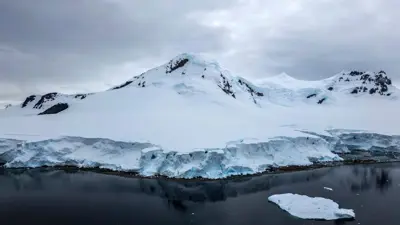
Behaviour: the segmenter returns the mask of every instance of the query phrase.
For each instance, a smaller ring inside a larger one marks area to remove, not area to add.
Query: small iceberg
[[[306,219],[332,220],[343,219],[350,219],[355,218],[355,212],[351,209],[340,209],[338,204],[332,200],[319,197],[310,197],[305,195],[301,195],[295,194],[288,193],[284,194],[280,194],[269,196],[268,200],[278,205],[282,209],[286,211],[292,215],[299,218]]]

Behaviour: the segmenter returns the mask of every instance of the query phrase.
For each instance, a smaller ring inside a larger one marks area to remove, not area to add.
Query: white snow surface
[[[190,177],[221,178],[233,175],[260,173],[267,168],[296,165],[310,165],[315,162],[342,161],[336,152],[349,152],[349,147],[369,151],[390,148],[400,152],[400,120],[396,119],[400,112],[397,88],[389,84],[384,95],[366,92],[351,94],[353,88],[362,85],[375,88],[373,81],[363,85],[358,77],[345,72],[320,81],[300,81],[285,74],[253,83],[245,78],[233,76],[214,61],[209,61],[192,54],[181,54],[165,64],[150,70],[113,89],[102,92],[76,95],[66,95],[58,93],[47,95],[36,95],[23,103],[0,110],[0,162],[9,167],[36,167],[46,165],[71,165],[85,167],[98,167],[126,171],[135,171],[144,176],[163,175],[170,177]],[[53,115],[37,115],[58,103],[68,103],[68,109]]]
[[[305,195],[301,195],[289,193],[284,194],[280,194],[269,196],[268,200],[278,205],[282,209],[287,212],[296,217],[304,219],[314,219],[327,220],[348,219],[355,218],[355,212],[351,209],[347,209],[339,208],[339,205],[335,202],[329,199],[318,197],[310,197]]]

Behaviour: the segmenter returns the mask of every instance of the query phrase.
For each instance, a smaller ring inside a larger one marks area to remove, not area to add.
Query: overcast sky
[[[216,0],[36,0],[0,0],[0,101],[20,100],[29,94],[54,91],[73,92],[99,91],[124,81],[146,70],[163,63],[178,54],[185,52],[204,54],[219,61],[222,66],[234,74],[249,77],[263,77],[285,72],[292,76],[303,79],[319,79],[330,76],[344,69],[377,70],[384,69],[392,78],[400,80],[400,30],[398,22],[400,18],[400,1],[395,0]]]

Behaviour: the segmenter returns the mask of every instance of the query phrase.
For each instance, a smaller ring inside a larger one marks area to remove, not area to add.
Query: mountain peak
[[[208,59],[201,55],[189,53],[183,53],[176,56],[164,64],[136,76],[120,85],[113,87],[110,91],[128,87],[130,90],[109,94],[113,96],[124,96],[132,94],[136,95],[143,92],[134,89],[145,89],[143,93],[155,92],[176,93],[182,96],[195,96],[199,99],[217,99],[221,102],[234,100],[245,102],[252,102],[259,106],[271,103],[282,105],[294,105],[298,103],[315,104],[328,104],[343,98],[343,94],[350,94],[355,96],[362,95],[366,96],[375,95],[387,96],[391,99],[396,99],[399,93],[397,88],[393,86],[391,80],[384,71],[374,72],[344,71],[330,78],[317,81],[310,81],[297,79],[285,73],[252,81],[236,76],[232,76],[229,71],[223,70],[215,60]],[[85,99],[95,93],[68,95],[53,92],[43,95],[30,95],[21,103],[20,108],[29,108],[43,111],[48,109],[52,112],[57,109],[65,110],[67,105],[62,104],[71,104]],[[230,96],[230,100],[226,100],[226,96]],[[52,109],[53,105],[58,107]]]
[[[350,90],[350,94],[357,94],[365,92],[371,94],[376,94],[388,96],[391,96],[395,88],[392,84],[392,80],[387,76],[385,71],[382,70],[378,72],[367,72],[352,70],[354,71],[343,71],[342,73],[338,74],[331,78],[327,79],[333,83],[331,84],[335,86],[339,89]]]
[[[186,64],[190,64],[199,66],[203,67],[207,67],[211,66],[215,68],[220,69],[220,66],[218,62],[212,59],[211,59],[199,54],[187,53],[183,53],[176,56],[169,61],[166,65],[169,69],[174,68],[178,69],[177,68],[185,66]]]
[[[203,56],[198,54],[187,53],[183,53],[174,57],[166,63],[162,65],[155,68],[149,70],[137,76],[135,76],[131,79],[120,85],[113,87],[111,90],[121,89],[127,86],[143,87],[152,86],[156,85],[157,86],[167,83],[171,83],[171,78],[175,78],[173,82],[177,82],[176,78],[177,79],[187,79],[196,78],[208,80],[213,79],[220,78],[222,75],[230,77],[229,71],[223,71],[219,65],[215,60],[209,59]]]
[[[283,72],[279,74],[272,77],[274,78],[285,81],[293,81],[297,80],[297,79],[291,76],[284,72]]]

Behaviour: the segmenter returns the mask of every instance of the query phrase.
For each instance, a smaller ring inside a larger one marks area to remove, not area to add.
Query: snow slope
[[[286,194],[279,194],[270,196],[268,200],[276,204],[282,209],[286,211],[292,215],[304,219],[314,219],[329,220],[346,219],[350,219],[355,217],[355,212],[351,209],[340,209],[338,204],[332,200],[319,197],[310,197],[305,195],[301,195],[288,193]]]
[[[181,54],[165,64],[134,77],[122,84],[104,92],[70,95],[55,93],[28,96],[22,103],[0,111],[0,161],[8,167],[36,167],[44,165],[69,165],[106,168],[116,170],[135,171],[144,176],[160,175],[189,178],[201,176],[207,178],[223,178],[231,175],[250,174],[261,172],[268,168],[295,165],[310,165],[315,162],[338,161],[343,160],[335,153],[358,149],[369,151],[388,150],[400,151],[400,127],[396,119],[399,112],[398,89],[393,86],[383,71],[378,73],[344,72],[325,80],[309,82],[297,80],[286,75],[282,75],[257,82],[234,76],[220,67],[217,63],[192,54]]]

